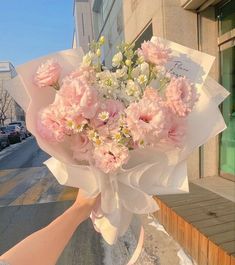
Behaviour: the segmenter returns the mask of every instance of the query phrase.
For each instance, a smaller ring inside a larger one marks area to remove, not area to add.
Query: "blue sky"
[[[5,0],[0,1],[0,61],[7,60],[12,62],[16,66],[35,58],[56,51],[71,48],[74,28],[73,7],[73,0]]]

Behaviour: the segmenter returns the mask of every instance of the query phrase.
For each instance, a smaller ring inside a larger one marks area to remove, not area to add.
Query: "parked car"
[[[10,142],[11,143],[15,143],[20,142],[25,138],[25,134],[24,133],[19,126],[15,125],[7,125],[5,131],[7,135],[8,133],[8,138]]]
[[[0,129],[0,151],[4,148],[10,145],[10,141],[9,140],[8,135],[4,130],[4,128],[3,130],[1,126]]]
[[[24,121],[15,121],[8,124],[11,125],[16,125],[20,127],[22,131],[24,136],[23,139],[28,138],[26,137],[30,136],[29,132],[28,132]]]

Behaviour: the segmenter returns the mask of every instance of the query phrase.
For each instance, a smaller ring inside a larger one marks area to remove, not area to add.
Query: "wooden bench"
[[[155,197],[160,209],[155,215],[159,219],[160,223],[164,226],[167,232],[173,236],[190,256],[196,261],[198,265],[235,265],[235,203],[222,197],[217,194],[192,183],[189,184],[190,193],[186,194],[168,195],[160,195]]]

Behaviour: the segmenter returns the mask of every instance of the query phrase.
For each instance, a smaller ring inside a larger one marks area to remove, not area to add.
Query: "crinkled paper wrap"
[[[63,76],[80,65],[83,53],[81,49],[73,49],[60,52],[29,62],[16,68],[19,75],[6,84],[9,92],[17,102],[26,112],[26,121],[28,129],[35,136],[40,147],[52,157],[45,162],[60,184],[80,188],[89,196],[95,196],[101,193],[101,204],[92,216],[93,223],[97,231],[101,232],[105,240],[110,244],[114,244],[118,237],[125,233],[131,221],[133,214],[146,214],[160,209],[151,195],[158,194],[168,194],[185,193],[189,192],[188,183],[186,161],[190,153],[196,148],[203,144],[226,128],[223,118],[217,106],[228,96],[228,92],[212,78],[206,78],[214,60],[214,57],[160,38],[152,37],[153,42],[160,41],[170,46],[173,51],[173,57],[166,67],[174,75],[184,75],[195,83],[200,93],[200,98],[188,119],[187,138],[186,144],[182,150],[167,151],[163,152],[152,149],[135,150],[131,152],[131,157],[127,165],[114,175],[106,174],[96,168],[85,165],[77,165],[72,156],[69,139],[62,143],[53,143],[45,141],[38,133],[36,129],[37,113],[44,107],[53,102],[56,93],[51,89],[40,89],[33,84],[32,78],[38,66],[48,58],[55,58],[63,67]]]

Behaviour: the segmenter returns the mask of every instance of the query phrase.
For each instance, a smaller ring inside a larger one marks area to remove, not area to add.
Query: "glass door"
[[[224,87],[230,92],[230,96],[225,100],[222,106],[222,111],[227,127],[227,129],[222,133],[220,147],[220,166],[221,176],[225,177],[234,181],[235,181],[235,46],[234,46],[221,51],[221,82]]]
[[[235,182],[235,0],[224,0],[217,9],[217,14],[219,29],[219,36],[218,40],[219,44],[220,54],[221,83],[230,93],[229,97],[223,102],[222,107],[222,111],[227,127],[227,129],[223,132],[221,136],[220,147],[220,175]]]

